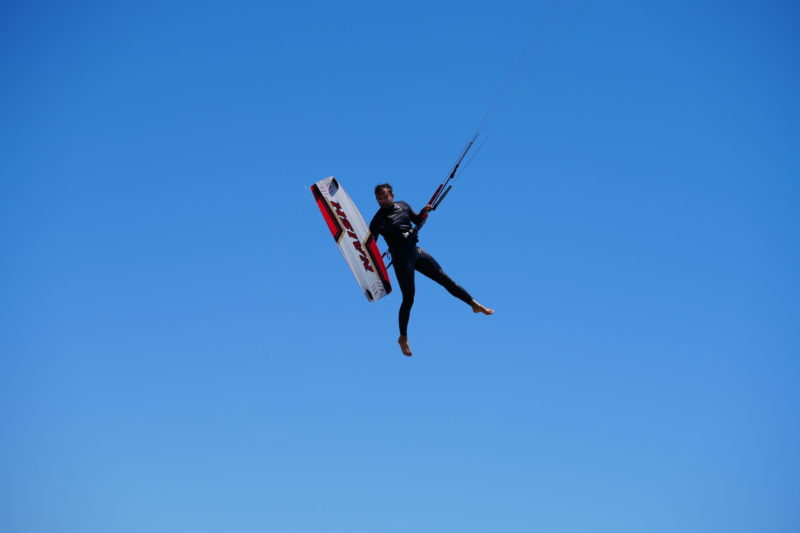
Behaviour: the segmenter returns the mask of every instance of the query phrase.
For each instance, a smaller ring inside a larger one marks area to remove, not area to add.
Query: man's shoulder
[[[378,209],[375,213],[370,222],[370,226],[371,226],[382,217],[385,216],[382,209]]]

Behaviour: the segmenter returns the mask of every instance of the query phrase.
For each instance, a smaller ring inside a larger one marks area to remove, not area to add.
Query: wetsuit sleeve
[[[377,241],[377,237],[378,238],[381,225],[380,217],[380,213],[378,211],[372,219],[369,225],[370,232]]]
[[[424,217],[423,217],[413,210],[409,204],[405,202],[402,202],[407,210],[409,217],[414,224],[419,226]]]

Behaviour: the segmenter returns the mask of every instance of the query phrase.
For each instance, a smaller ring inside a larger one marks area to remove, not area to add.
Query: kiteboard
[[[336,178],[329,177],[315,183],[311,187],[315,200],[326,222],[328,227],[348,266],[354,275],[363,293],[370,302],[378,300],[392,291],[388,273],[375,239],[354,203]]]

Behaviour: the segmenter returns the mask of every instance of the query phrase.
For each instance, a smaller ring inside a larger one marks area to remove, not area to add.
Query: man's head
[[[379,204],[381,208],[390,207],[394,204],[394,198],[392,186],[387,183],[383,183],[376,186],[374,190],[376,199]]]

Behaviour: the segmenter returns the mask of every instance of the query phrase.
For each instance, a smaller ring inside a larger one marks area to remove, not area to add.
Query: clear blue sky
[[[355,533],[432,532],[663,533],[788,533],[800,530],[800,240],[800,39],[800,12],[793,2],[630,2],[593,0],[536,78],[521,76],[497,117],[503,120],[422,233],[422,243],[454,278],[498,313],[481,318],[428,280],[420,279],[409,332],[416,356],[404,359],[396,346],[398,293],[371,304],[360,294],[312,200],[309,184],[335,174],[368,218],[374,213],[373,185],[390,180],[398,197],[420,207],[440,182],[554,2],[298,2],[35,2],[7,1],[0,10],[0,462],[0,530],[6,533]],[[582,1],[558,2],[555,27],[561,32],[582,11]]]

